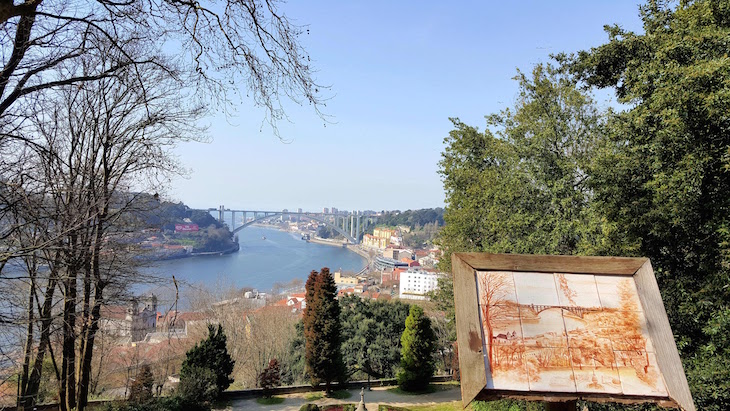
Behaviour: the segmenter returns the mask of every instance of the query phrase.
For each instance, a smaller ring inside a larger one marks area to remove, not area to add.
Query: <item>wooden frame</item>
[[[473,400],[487,400],[501,398],[510,398],[556,402],[562,402],[582,399],[599,402],[637,403],[642,402],[652,402],[665,407],[677,407],[687,411],[696,411],[650,261],[646,258],[558,256],[475,253],[454,253],[452,257],[452,265],[461,379],[462,400],[465,407]],[[487,389],[491,374],[486,356],[483,330],[480,315],[477,275],[480,271],[526,273],[552,273],[585,274],[632,277],[646,321],[646,329],[652,343],[658,368],[668,395],[632,395],[596,392],[567,392],[497,389]]]

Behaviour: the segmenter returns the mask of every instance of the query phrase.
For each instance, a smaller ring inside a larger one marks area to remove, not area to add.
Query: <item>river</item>
[[[305,242],[301,239],[301,235],[261,226],[250,226],[238,232],[240,249],[236,254],[203,256],[158,262],[150,269],[159,276],[169,278],[173,274],[179,279],[192,284],[212,285],[216,282],[222,282],[239,288],[252,287],[261,291],[269,291],[276,282],[284,284],[294,279],[300,279],[304,281],[312,270],[318,270],[323,267],[329,267],[332,271],[339,270],[357,272],[367,264],[366,260],[357,254],[344,248]]]

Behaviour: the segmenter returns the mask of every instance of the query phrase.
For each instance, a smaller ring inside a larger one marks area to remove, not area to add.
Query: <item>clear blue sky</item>
[[[516,95],[515,70],[530,71],[534,64],[549,61],[550,53],[573,52],[602,44],[608,39],[602,25],[616,23],[627,29],[641,31],[637,1],[580,1],[461,2],[427,1],[293,1],[279,6],[289,17],[310,30],[300,38],[315,63],[319,83],[331,86],[325,95],[331,97],[324,109],[334,123],[326,124],[308,106],[286,105],[290,121],[278,123],[281,135],[291,143],[282,143],[267,124],[262,124],[265,112],[250,105],[239,106],[234,117],[213,116],[204,121],[208,126],[212,143],[188,143],[177,149],[181,162],[190,169],[189,179],[176,179],[167,196],[196,208],[224,206],[231,208],[268,210],[293,209],[317,210],[332,206],[342,209],[402,210],[444,206],[444,191],[437,170],[444,139],[451,128],[450,116],[484,129],[484,116],[512,105]]]

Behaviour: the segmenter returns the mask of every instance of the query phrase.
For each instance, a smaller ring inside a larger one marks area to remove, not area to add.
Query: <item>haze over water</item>
[[[311,271],[327,267],[334,271],[340,268],[344,271],[358,272],[367,264],[366,260],[357,254],[342,248],[305,242],[299,234],[285,232],[274,229],[255,226],[250,226],[238,232],[240,248],[239,252],[233,254],[196,257],[158,262],[152,270],[162,277],[170,277],[173,273],[177,279],[190,283],[211,285],[215,282],[221,280],[238,288],[252,287],[261,291],[269,291],[275,282],[286,283],[296,278],[305,281]]]

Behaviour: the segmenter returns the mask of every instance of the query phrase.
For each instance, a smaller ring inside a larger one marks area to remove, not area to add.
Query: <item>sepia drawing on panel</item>
[[[476,271],[479,305],[479,312],[483,336],[485,367],[491,375],[489,388],[504,390],[620,394],[648,396],[668,396],[667,389],[658,367],[655,352],[648,331],[645,317],[633,278],[624,276],[581,274],[498,271]]]

